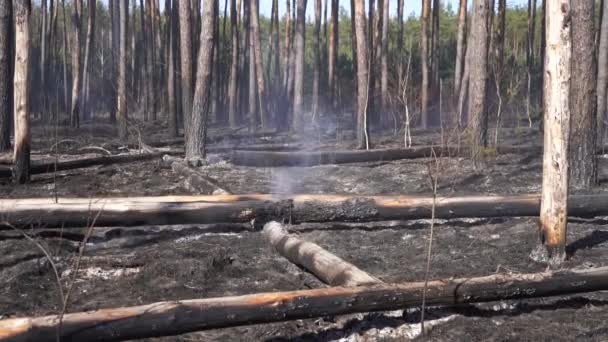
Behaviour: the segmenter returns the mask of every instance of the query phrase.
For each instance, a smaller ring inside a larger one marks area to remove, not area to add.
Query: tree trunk
[[[127,69],[127,59],[128,15],[128,0],[120,0],[119,31],[119,47],[118,70],[117,102],[117,110],[119,126],[119,137],[122,141],[126,141],[128,137],[127,96],[126,98]]]
[[[41,0],[40,11],[41,20],[40,45],[40,85],[39,89],[40,95],[40,118],[44,121],[48,120],[47,105],[47,99],[48,99],[46,87],[47,58],[48,44],[48,27],[49,13],[47,7],[47,0]]]
[[[569,158],[570,103],[569,96],[570,92],[571,62],[571,24],[570,1],[566,0],[547,1],[546,43],[544,93],[545,108],[544,121],[544,144],[542,190],[542,195],[540,216],[541,240],[545,245],[549,258],[550,265],[560,264],[565,258],[566,235],[568,207]]]
[[[363,0],[354,0],[354,8],[355,30],[354,34],[356,38],[356,55],[352,57],[356,59],[357,71],[357,102],[356,106],[357,120],[357,141],[359,149],[369,148],[367,108],[369,91],[368,87],[368,57],[366,31],[365,5]]]
[[[598,56],[598,68],[597,91],[597,139],[600,146],[602,145],[605,136],[604,131],[605,125],[605,121],[607,117],[607,99],[608,77],[608,1],[603,1],[602,17]]]
[[[248,103],[250,131],[254,132],[257,131],[258,125],[257,89],[256,76],[255,49],[255,45],[252,26],[251,3],[249,1],[246,12],[248,26],[247,28],[248,34],[247,34],[249,50],[249,64],[248,68],[249,74],[248,99]]]
[[[72,52],[71,50],[72,57],[72,77],[73,81],[72,88],[72,99],[70,119],[70,123],[72,127],[79,127],[80,119],[80,107],[79,109],[80,100],[82,77],[81,50],[82,24],[82,0],[73,0],[72,27]]]
[[[496,64],[496,74],[497,82],[502,82],[502,77],[504,65],[504,46],[506,31],[506,0],[498,0],[498,10],[499,22],[496,33],[495,45],[496,51],[495,55],[496,57],[495,66]]]
[[[193,95],[192,90],[193,81],[192,72],[192,55],[192,26],[191,7],[189,6],[187,1],[178,1],[179,17],[180,49],[180,54],[181,60],[180,67],[182,103],[181,107],[184,121],[184,126],[186,141],[189,139],[190,135],[189,131],[191,127],[191,116]]]
[[[168,37],[167,47],[168,51],[167,64],[168,62],[167,71],[167,87],[168,123],[168,135],[171,137],[177,137],[178,133],[177,95],[176,89],[175,70],[175,57],[174,53],[178,46],[177,41],[177,24],[176,26],[177,17],[175,14],[177,8],[175,2],[180,0],[164,0],[168,2],[167,9],[170,12],[165,14],[169,22],[167,27],[168,33]]]
[[[460,94],[461,84],[463,73],[464,64],[466,48],[465,48],[467,16],[467,0],[460,0],[458,19],[457,47],[456,60],[455,64],[454,85],[454,94],[456,95]]]
[[[297,0],[297,11],[295,37],[295,60],[294,58],[295,66],[294,75],[293,79],[294,83],[293,118],[292,127],[297,133],[303,128],[304,122],[304,79],[305,57],[305,34],[306,10],[307,0]]]
[[[205,147],[207,132],[207,122],[210,106],[210,98],[213,64],[214,49],[216,36],[214,35],[215,31],[215,24],[217,20],[217,0],[209,0],[204,2],[204,12],[201,30],[195,92],[192,110],[191,128],[189,131],[190,136],[186,140],[186,159],[191,163],[197,165],[206,155]]]
[[[389,33],[388,29],[389,25],[389,0],[383,0],[383,6],[382,10],[383,14],[382,31],[382,37],[381,41],[382,53],[380,56],[381,69],[380,76],[380,87],[381,109],[381,114],[384,118],[388,113],[389,98],[388,89],[388,65],[389,43]],[[401,49],[399,52],[402,53]]]
[[[92,57],[91,54],[94,46],[95,28],[96,0],[88,0],[88,10],[89,14],[87,28],[84,59],[83,74],[83,86],[81,92],[81,102],[80,106],[83,117],[83,120],[87,121],[91,119],[91,115],[88,101],[87,92],[90,82],[90,66]]]
[[[29,62],[31,39],[29,26],[30,22],[31,4],[30,0],[15,0],[13,4],[14,16],[15,42],[14,91],[14,121],[15,125],[14,164],[13,174],[14,180],[20,184],[28,183],[30,179],[30,114],[29,97],[30,93],[29,80]]]
[[[12,51],[12,44],[13,40],[12,29],[13,18],[12,7],[12,0],[0,0],[0,152],[6,151],[10,149],[10,118],[13,114],[12,102],[13,92],[13,76],[11,64],[13,58]]]
[[[315,21],[314,22],[314,34],[313,57],[313,74],[312,97],[312,110],[313,118],[317,119],[317,115],[319,114],[319,90],[320,92],[319,85],[321,62],[321,40],[320,36],[321,32],[321,25],[322,5],[321,0],[314,0]]]
[[[597,81],[596,77],[595,42],[595,0],[578,0],[572,2],[572,61],[570,91],[571,118],[570,147],[570,185],[576,189],[590,190],[597,183],[598,163],[596,155],[597,137],[596,91]]]
[[[284,226],[277,222],[273,221],[265,225],[262,233],[275,250],[291,262],[308,270],[325,283],[332,286],[339,286],[352,287],[382,283],[382,281],[333,254],[327,251],[318,245],[301,239],[288,233]]]
[[[260,36],[260,30],[258,0],[252,0],[250,3],[250,17],[252,32],[251,32],[253,43],[252,50],[251,50],[255,58],[255,73],[257,81],[257,91],[260,121],[262,129],[269,127],[269,119],[271,116],[269,112],[268,100],[266,97],[266,83],[264,77],[264,70],[262,56],[262,50]]]
[[[526,106],[529,118],[531,114],[530,112],[532,104],[532,94],[531,94],[533,83],[532,76],[533,78],[534,60],[534,45],[535,33],[536,11],[536,0],[528,0],[528,27],[526,55],[527,73],[527,85]]]
[[[428,114],[430,82],[429,57],[429,18],[430,14],[431,0],[423,0],[422,5],[421,28],[421,57],[420,55],[421,63],[421,69],[422,77],[420,101],[421,101],[421,111],[420,126],[424,129],[428,127]]]
[[[235,128],[239,125],[238,114],[238,106],[237,108],[238,100],[238,83],[239,79],[238,74],[239,46],[239,41],[238,14],[236,0],[231,0],[230,8],[231,14],[231,38],[232,42],[231,61],[229,87],[229,91],[228,95],[229,99],[228,111],[229,121],[229,125],[231,128]]]
[[[74,342],[130,340],[152,337],[175,335],[196,331],[257,324],[378,311],[405,310],[419,307],[424,293],[428,305],[440,307],[448,305],[461,306],[468,303],[499,302],[516,299],[546,297],[607,290],[608,267],[601,267],[581,270],[527,274],[496,274],[482,277],[440,280],[400,284],[375,284],[370,286],[325,288],[284,292],[261,293],[228,297],[159,302],[146,305],[70,313],[61,316],[29,317],[0,320],[0,334],[12,341],[27,341],[56,342],[56,332],[61,331],[60,339]]]
[[[111,65],[110,88],[110,121],[115,124],[116,120],[116,108],[115,103],[117,103],[117,94],[118,62],[118,52],[119,48],[118,44],[119,32],[119,16],[118,11],[119,1],[109,1],[109,8],[111,31],[111,44],[110,61]]]
[[[338,85],[337,74],[337,58],[339,42],[339,0],[331,0],[331,23],[329,33],[328,56],[328,88],[329,102],[335,112],[338,108],[338,104],[337,89]]]
[[[430,53],[431,57],[431,66],[432,82],[433,93],[438,90],[439,84],[439,46],[440,24],[440,0],[433,0],[432,15],[432,24],[431,45],[431,49]]]
[[[486,93],[488,45],[488,26],[486,25],[489,12],[488,4],[487,0],[473,0],[473,17],[471,29],[471,37],[470,46],[466,57],[469,64],[469,114],[470,116],[468,128],[473,162],[478,166],[481,158],[481,150],[484,145],[487,128],[484,117],[486,114]]]

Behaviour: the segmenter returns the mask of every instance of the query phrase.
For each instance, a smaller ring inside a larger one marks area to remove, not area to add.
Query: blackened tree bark
[[[294,84],[293,124],[292,128],[297,131],[303,128],[304,104],[304,82],[305,32],[305,20],[307,0],[297,0],[297,14],[296,21],[295,44],[295,61]]]
[[[79,109],[82,78],[81,48],[82,28],[82,0],[73,0],[72,25],[72,40],[71,44],[72,50],[71,52],[72,56],[72,77],[73,81],[72,88],[72,100],[70,116],[70,123],[72,127],[79,127],[80,117],[80,107]]]
[[[13,21],[12,4],[12,0],[0,0],[0,152],[10,149],[10,131],[11,115],[13,115],[12,101],[13,91],[13,75],[11,71],[12,49],[12,25]]]
[[[216,36],[214,35],[217,18],[217,0],[208,0],[204,2],[204,12],[201,30],[195,92],[192,111],[192,127],[189,131],[190,136],[186,141],[186,159],[193,164],[199,164],[201,160],[205,158],[205,146],[207,131],[207,120],[211,103],[210,96],[212,78],[214,49]]]
[[[486,92],[488,44],[488,34],[487,17],[489,13],[488,1],[484,0],[473,0],[473,17],[471,29],[471,38],[469,47],[466,58],[469,64],[469,113],[470,117],[468,129],[473,161],[477,167],[480,160],[482,147],[484,143],[487,132],[484,117],[486,113]]]
[[[366,32],[366,24],[364,0],[354,0],[355,24],[356,45],[357,49],[356,59],[357,65],[357,90],[358,88],[356,109],[357,115],[357,140],[359,148],[369,148],[368,120],[367,115],[367,110],[369,90],[368,79],[368,57]]]
[[[15,43],[14,88],[14,118],[15,126],[14,167],[13,172],[14,180],[20,184],[28,183],[30,179],[30,131],[29,84],[28,80],[30,70],[29,66],[30,48],[30,31],[29,27],[31,10],[31,2],[28,0],[15,0],[13,4],[14,14]]]
[[[238,74],[239,48],[239,40],[238,15],[236,0],[231,0],[230,8],[231,14],[231,38],[232,42],[231,61],[229,87],[228,95],[229,99],[228,111],[229,123],[231,128],[236,128],[238,124],[238,114],[237,110],[238,98],[238,83],[239,79]]]
[[[175,52],[177,49],[177,27],[176,23],[177,19],[176,12],[176,2],[180,0],[164,0],[168,3],[167,8],[169,12],[166,15],[169,21],[167,29],[169,34],[167,44],[168,53],[167,62],[167,88],[168,96],[167,100],[168,112],[168,132],[169,136],[176,137],[178,136],[178,131],[177,96],[175,74]]]
[[[578,0],[571,2],[572,26],[572,59],[570,91],[571,118],[570,137],[570,184],[573,188],[589,190],[597,183],[597,171],[598,163],[595,155],[597,138],[596,121],[596,88],[597,82],[596,78],[595,43],[595,0]]]
[[[119,126],[119,137],[122,141],[126,141],[128,137],[128,127],[126,86],[127,80],[127,48],[128,26],[128,0],[120,0],[120,12],[119,19],[120,23],[119,28],[119,42],[118,75],[117,100],[117,110]]]

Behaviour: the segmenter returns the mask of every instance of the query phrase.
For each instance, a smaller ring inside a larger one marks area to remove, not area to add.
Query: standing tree
[[[604,120],[606,119],[607,105],[608,70],[608,1],[603,1],[601,26],[600,31],[600,36],[598,58],[598,68],[597,91],[597,135],[598,145],[603,146],[604,134]]]
[[[321,16],[322,8],[321,0],[314,0],[315,19],[314,26],[314,49],[313,71],[312,108],[313,118],[317,117],[319,109],[319,83],[321,63],[321,43],[320,39],[321,21]]]
[[[126,95],[127,71],[127,49],[128,25],[128,0],[120,0],[119,11],[119,41],[118,64],[118,76],[117,99],[117,110],[119,125],[119,138],[124,141],[126,141],[128,137],[127,99]]]
[[[11,50],[12,34],[12,0],[0,0],[0,152],[10,149],[10,117],[13,113],[12,111],[13,81],[13,76],[11,72],[12,48]]]
[[[354,0],[355,24],[356,47],[357,81],[357,90],[358,88],[356,109],[357,117],[357,135],[358,149],[369,148],[368,120],[367,115],[367,108],[369,91],[368,82],[368,54],[366,42],[366,24],[364,0]]]
[[[546,42],[544,88],[544,146],[542,188],[540,217],[541,241],[546,248],[550,265],[559,265],[565,258],[566,236],[568,205],[569,160],[568,156],[570,121],[570,95],[571,59],[571,13],[569,0],[552,0],[546,2]]]
[[[305,45],[305,20],[307,0],[297,0],[297,12],[295,38],[295,68],[293,80],[294,82],[293,119],[292,128],[297,131],[301,129],[303,125],[304,105],[304,87]]]
[[[420,123],[422,128],[428,128],[428,115],[430,79],[429,62],[429,18],[430,14],[431,0],[423,0],[422,5],[421,30],[421,57],[420,55],[421,63],[421,67],[422,79],[420,100],[421,102],[421,121]]]
[[[191,128],[188,132],[190,136],[186,141],[186,159],[191,163],[197,165],[205,158],[205,146],[207,130],[207,119],[209,114],[210,104],[210,96],[212,76],[212,71],[215,41],[215,23],[217,20],[217,0],[208,0],[204,2],[204,12],[201,30],[195,92],[192,111]]]
[[[31,4],[30,0],[15,0],[13,4],[14,13],[15,45],[14,88],[14,119],[15,125],[14,166],[13,173],[15,181],[21,184],[29,182],[30,176],[30,126],[29,89],[29,78],[30,36],[30,31],[29,26],[30,22]]]
[[[388,60],[389,38],[388,34],[389,20],[389,0],[383,0],[383,6],[382,10],[384,21],[383,19],[382,25],[381,36],[382,34],[381,42],[382,52],[379,57],[380,57],[381,68],[380,69],[380,87],[381,109],[381,113],[383,116],[387,114],[388,108],[388,100],[389,96],[388,91]]]
[[[588,190],[597,183],[597,172],[596,143],[597,139],[596,122],[596,85],[595,36],[595,0],[578,0],[572,2],[572,61],[572,75],[570,87],[571,105],[570,159],[571,173],[570,183],[574,188]]]
[[[467,9],[467,0],[460,0],[458,19],[457,47],[454,80],[454,94],[457,95],[460,93],[461,83],[463,74],[464,62],[465,45],[466,33]]]
[[[79,127],[80,114],[79,110],[82,76],[81,50],[82,24],[82,0],[73,0],[72,27],[72,39],[71,43],[72,51],[72,77],[73,81],[72,86],[72,99],[70,117],[70,123],[72,127]]]
[[[250,21],[252,32],[250,33],[252,38],[252,50],[255,62],[255,74],[257,81],[257,92],[259,107],[259,112],[262,128],[268,128],[268,120],[270,117],[269,108],[266,97],[266,83],[264,77],[264,70],[262,56],[262,50],[260,36],[259,11],[258,2],[260,0],[252,0],[250,4]]]
[[[339,42],[339,22],[338,18],[339,14],[339,0],[331,0],[331,23],[329,32],[328,61],[328,86],[329,98],[332,109],[336,110],[338,106],[337,89],[337,57]]]
[[[471,38],[466,58],[469,65],[469,113],[470,117],[468,129],[473,162],[478,165],[481,155],[481,149],[486,140],[487,129],[486,125],[487,121],[483,119],[486,114],[486,93],[488,45],[488,31],[487,20],[489,13],[488,0],[473,0],[473,16],[471,30]]]
[[[88,19],[87,28],[84,59],[83,74],[82,91],[81,89],[80,107],[84,120],[89,120],[91,117],[88,101],[89,100],[87,95],[90,84],[90,66],[92,58],[91,54],[94,46],[95,28],[96,0],[88,0],[88,11],[89,15]]]
[[[179,19],[180,47],[180,55],[181,59],[180,68],[182,103],[182,113],[184,121],[185,138],[188,140],[190,135],[187,131],[190,129],[190,123],[192,107],[192,87],[193,83],[192,72],[192,26],[191,7],[189,6],[187,1],[178,1]]]
[[[531,94],[532,80],[534,64],[534,45],[535,33],[536,11],[536,0],[528,0],[528,27],[526,55],[527,73],[527,89],[526,108],[527,114],[531,124],[531,112],[530,114],[531,106]]]
[[[231,0],[230,8],[231,16],[231,38],[232,42],[231,61],[229,85],[228,98],[229,98],[228,111],[229,124],[231,128],[236,128],[238,124],[238,114],[237,110],[238,98],[237,100],[238,82],[239,79],[238,74],[239,46],[239,40],[238,15],[236,0]]]
[[[177,26],[176,24],[177,18],[175,14],[176,10],[176,2],[180,0],[166,0],[168,5],[166,6],[168,13],[166,13],[169,23],[167,28],[168,32],[167,53],[168,51],[167,64],[167,87],[168,125],[168,130],[169,136],[176,137],[178,136],[178,113],[176,100],[177,96],[175,74],[175,52],[177,48]]]

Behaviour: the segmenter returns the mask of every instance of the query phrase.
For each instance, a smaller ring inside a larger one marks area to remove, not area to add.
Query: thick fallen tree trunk
[[[289,218],[293,223],[308,222],[353,222],[422,219],[431,218],[432,197],[400,196],[314,195],[295,195],[291,196],[255,194],[245,195],[132,197],[116,198],[60,198],[56,204],[52,198],[28,199],[0,199],[1,220],[17,225],[31,225],[45,227],[87,227],[96,216],[95,226],[123,226],[224,223],[244,223],[253,221],[257,224],[263,224],[272,220],[281,221]],[[519,195],[515,196],[485,196],[439,197],[436,202],[435,217],[444,219],[464,217],[509,217],[538,216],[540,208],[540,195]],[[608,194],[569,196],[569,216],[588,217],[608,215]]]
[[[283,256],[293,263],[303,267],[312,273],[328,285],[337,286],[344,286],[351,287],[381,283],[382,281],[372,276],[317,245],[313,243],[305,241],[290,235],[280,223],[272,221],[266,224],[263,230],[263,234],[275,249]]]
[[[286,292],[266,293],[232,297],[161,302],[148,305],[66,314],[63,318],[60,334],[62,339],[74,342],[87,341],[118,341],[151,337],[174,335],[195,331],[238,326],[363,312],[397,310],[420,305],[424,282],[403,284],[366,286],[346,288],[342,287]],[[604,290],[608,290],[608,267],[583,270],[512,275],[495,275],[483,277],[432,281],[428,283],[426,299],[427,305],[447,305],[563,295]],[[0,321],[0,341],[56,341],[56,333],[59,322],[57,315],[35,318],[19,318]]]
[[[418,146],[409,148],[366,150],[323,151],[303,152],[240,151],[233,151],[231,159],[232,163],[237,165],[261,167],[300,166],[310,166],[330,164],[339,164],[365,162],[374,162],[433,157],[449,157],[461,155],[469,155],[468,149],[463,147],[459,148],[455,146],[441,147],[443,146]],[[496,152],[501,154],[526,152],[533,153],[538,153],[542,150],[537,146],[504,146],[498,148]]]
[[[118,164],[157,159],[160,159],[164,155],[171,152],[159,152],[157,153],[148,153],[121,155],[109,156],[90,158],[86,158],[74,160],[57,162],[58,163],[48,162],[30,165],[30,174],[40,174],[54,172],[55,170],[60,171],[70,170],[95,166],[101,166],[105,165]],[[0,168],[0,178],[10,178],[12,175],[12,168]]]

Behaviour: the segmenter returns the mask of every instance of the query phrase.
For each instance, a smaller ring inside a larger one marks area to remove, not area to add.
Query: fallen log
[[[406,159],[426,158],[435,156],[440,157],[469,156],[469,148],[453,146],[416,146],[409,148],[367,150],[359,150],[292,152],[250,151],[241,151],[237,150],[232,153],[231,160],[233,164],[238,165],[260,167],[303,166],[310,166],[330,164],[341,164],[350,163],[390,161]],[[502,154],[528,152],[539,152],[542,150],[537,146],[503,146],[492,152]]]
[[[424,282],[414,283],[352,287],[336,287],[286,292],[264,293],[230,297],[161,302],[145,305],[66,314],[61,324],[60,338],[74,342],[85,341],[116,341],[183,334],[188,332],[255,324],[365,312],[396,310],[421,305]],[[526,274],[493,275],[484,277],[440,280],[427,282],[426,305],[449,305],[565,295],[579,293],[608,290],[608,267],[590,269]],[[0,341],[55,341],[59,320],[57,316],[10,318],[0,321]]]
[[[172,152],[159,152],[155,153],[146,153],[138,154],[118,155],[89,158],[85,158],[67,161],[56,162],[35,163],[30,166],[30,174],[39,174],[48,173],[56,171],[62,171],[97,166],[101,166],[126,163],[159,159],[165,154],[169,154]],[[12,177],[12,168],[8,168],[0,168],[0,178],[8,178]]]
[[[290,235],[282,225],[274,221],[266,224],[263,230],[263,234],[277,252],[293,263],[303,267],[312,273],[325,283],[332,286],[342,286],[351,287],[381,283],[381,280],[372,276],[317,245],[313,243],[305,241]]]
[[[273,220],[280,221],[289,218],[293,223],[308,222],[354,222],[421,219],[430,218],[434,198],[402,195],[389,196],[327,195],[296,195],[250,194],[246,195],[131,197],[115,198],[59,198],[56,204],[52,198],[26,199],[0,199],[1,219],[15,225],[31,225],[45,227],[87,227],[96,216],[95,227],[120,226],[231,223],[245,223],[255,221],[259,225]],[[538,217],[540,208],[540,195],[518,195],[514,196],[484,196],[438,197],[435,206],[435,217],[444,219],[468,217]],[[602,194],[569,196],[569,216],[588,217],[608,215],[608,193]]]
[[[172,162],[172,170],[176,173],[186,177],[186,186],[192,191],[202,194],[211,195],[229,194],[232,193],[228,190],[216,180],[204,174],[182,162]]]

